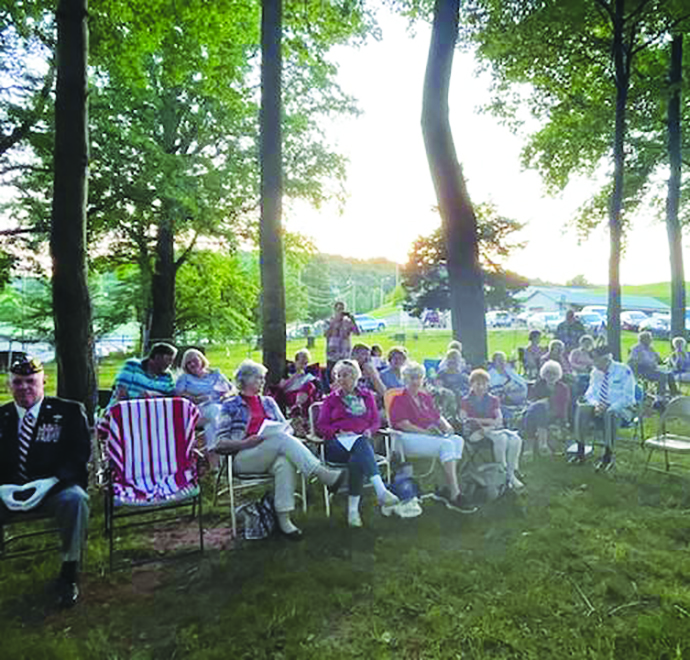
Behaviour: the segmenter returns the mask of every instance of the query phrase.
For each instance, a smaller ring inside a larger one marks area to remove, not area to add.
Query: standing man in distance
[[[359,335],[360,331],[352,314],[345,310],[345,304],[339,301],[334,304],[334,313],[329,322],[324,334],[326,341],[326,355],[327,359],[326,374],[326,388],[330,392],[331,374],[333,368],[338,361],[344,359],[349,359],[351,354],[351,334]]]
[[[556,330],[555,336],[564,343],[565,349],[567,355],[573,350],[578,347],[580,337],[586,334],[586,329],[580,320],[575,316],[575,312],[571,309],[567,310],[565,320],[560,323]]]
[[[64,607],[71,607],[78,598],[77,582],[79,563],[84,545],[89,513],[87,489],[88,475],[87,468],[91,447],[91,437],[84,408],[80,403],[43,395],[45,378],[42,364],[37,360],[25,357],[11,365],[9,383],[13,401],[0,407],[0,522],[27,510],[42,510],[55,518],[61,530],[63,563],[57,584],[59,604]]]

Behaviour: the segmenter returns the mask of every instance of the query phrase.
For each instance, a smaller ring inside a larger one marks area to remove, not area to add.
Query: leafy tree
[[[513,250],[522,245],[511,240],[511,235],[523,227],[520,223],[500,216],[491,204],[479,204],[477,210],[480,260],[482,264],[482,282],[488,306],[495,308],[511,308],[516,306],[512,296],[529,283],[526,279],[502,268],[499,263]],[[440,227],[429,236],[421,237],[414,242],[408,261],[401,271],[402,283],[406,293],[406,299],[403,304],[404,308],[415,316],[420,316],[425,309],[451,309],[450,279],[448,270],[447,245],[443,232]]]
[[[580,273],[566,282],[566,286],[577,287],[586,287],[591,286],[587,279],[585,275],[581,274]]]
[[[542,127],[530,136],[524,154],[525,163],[538,168],[551,188],[562,189],[573,173],[592,173],[605,162],[613,163],[613,175],[609,183],[583,210],[582,217],[593,223],[607,212],[610,234],[608,339],[615,355],[620,357],[620,257],[626,216],[638,205],[648,187],[651,175],[666,157],[661,146],[660,82],[657,54],[661,44],[672,31],[686,25],[689,17],[686,3],[669,0],[548,0],[536,3],[529,0],[479,0],[465,5],[466,37],[477,46],[477,52],[494,74],[496,96],[492,108],[510,121],[518,121],[527,105]]]
[[[254,315],[258,294],[258,284],[242,264],[238,256],[229,256],[216,251],[204,250],[193,253],[179,271],[176,290],[176,328],[178,335],[186,341],[226,341],[231,338],[240,338],[252,333],[254,328]]]

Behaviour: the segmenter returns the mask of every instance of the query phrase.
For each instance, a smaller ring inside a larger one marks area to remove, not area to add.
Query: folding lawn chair
[[[648,439],[644,440],[644,447],[650,450],[645,465],[645,470],[649,468],[671,474],[671,467],[683,466],[690,469],[690,459],[684,464],[670,462],[669,453],[690,455],[690,435],[685,435],[670,433],[667,427],[669,421],[673,419],[686,425],[690,424],[690,396],[679,396],[669,402],[660,417],[657,435]],[[664,451],[665,470],[649,466],[653,452],[658,449]]]
[[[105,451],[109,464],[106,477],[105,510],[105,532],[109,540],[110,567],[112,571],[115,532],[127,528],[158,523],[176,518],[172,516],[115,526],[116,520],[147,514],[171,511],[180,507],[191,506],[192,518],[196,512],[198,517],[200,550],[203,554],[202,498],[198,476],[195,429],[199,414],[197,407],[185,398],[172,397],[128,400],[120,402],[111,407],[99,423],[98,428],[106,443]]]

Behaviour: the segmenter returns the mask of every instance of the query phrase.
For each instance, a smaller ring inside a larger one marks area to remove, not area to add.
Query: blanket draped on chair
[[[132,400],[120,402],[109,409],[99,423],[98,430],[107,437],[107,453],[111,463],[113,490],[116,504],[145,505],[185,498],[193,494],[198,488],[195,460],[192,454],[195,438],[194,432],[199,413],[195,405],[186,399],[178,398],[154,398]]]

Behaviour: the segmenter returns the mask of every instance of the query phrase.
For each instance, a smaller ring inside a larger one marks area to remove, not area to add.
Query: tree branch
[[[32,226],[34,227],[18,228],[0,230],[0,236],[12,236],[24,234],[29,234],[33,233],[36,234],[45,233],[46,229],[39,226]]]
[[[49,70],[46,76],[44,84],[38,95],[34,109],[27,115],[26,119],[9,134],[0,138],[0,155],[4,154],[27,136],[33,126],[37,123],[41,116],[47,99],[53,87],[55,76],[55,62],[51,61]]]
[[[192,240],[185,250],[182,253],[179,258],[175,261],[174,265],[175,273],[182,266],[189,256],[193,249],[196,243],[199,236],[199,232],[197,231],[194,236]]]

